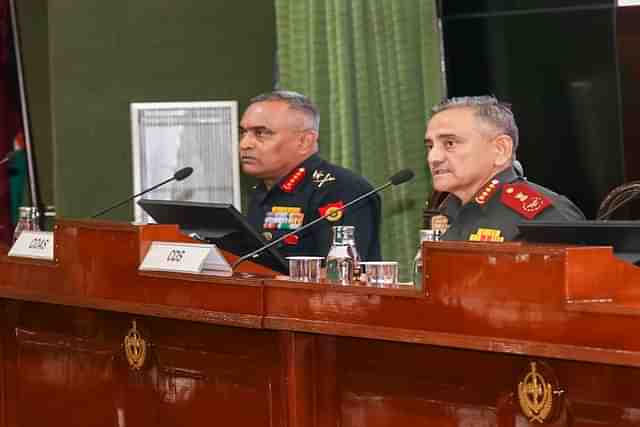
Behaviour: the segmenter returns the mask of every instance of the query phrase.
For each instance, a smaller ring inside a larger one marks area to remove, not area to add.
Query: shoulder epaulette
[[[501,202],[508,207],[515,211],[522,216],[530,220],[534,218],[546,209],[552,205],[551,200],[525,182],[510,184],[505,185],[501,195]]]

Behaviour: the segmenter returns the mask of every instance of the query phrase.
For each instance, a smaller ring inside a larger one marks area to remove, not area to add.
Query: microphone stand
[[[102,210],[89,217],[93,219],[98,217],[129,202],[130,201],[135,198],[145,194],[156,189],[161,186],[166,184],[176,179],[177,177],[173,176],[160,183],[153,186],[129,197],[124,200]]]
[[[278,244],[290,236],[297,234],[336,213],[335,209],[334,211],[328,212],[323,215],[304,225],[263,246],[237,259],[231,266],[232,271],[241,263],[251,258],[255,257],[264,251]],[[367,197],[384,189],[393,184],[393,182],[389,181],[381,186],[363,194],[338,209],[341,213],[347,208]]]
[[[0,165],[1,165],[7,162],[12,159],[13,152],[10,152],[4,157],[0,160]]]

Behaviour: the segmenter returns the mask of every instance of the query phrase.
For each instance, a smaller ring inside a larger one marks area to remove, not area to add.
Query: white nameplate
[[[166,242],[152,242],[151,246],[139,267],[139,270],[196,273],[202,272],[226,276],[232,276],[232,269],[215,245],[211,244],[188,243]]]
[[[54,258],[54,236],[53,232],[33,231],[23,231],[13,245],[8,254],[9,256],[53,260]]]

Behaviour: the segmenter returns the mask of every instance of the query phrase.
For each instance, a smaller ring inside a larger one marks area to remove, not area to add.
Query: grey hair
[[[457,97],[447,99],[431,108],[432,116],[438,113],[449,109],[469,107],[475,111],[475,116],[494,127],[502,133],[509,136],[513,141],[513,145],[514,159],[519,141],[519,133],[510,104],[502,102],[493,96],[479,96]]]
[[[311,119],[312,123],[312,129],[319,133],[320,119],[320,114],[318,109],[309,98],[302,94],[294,91],[277,90],[253,97],[250,101],[250,105],[258,102],[277,101],[281,101],[287,103],[290,109],[301,112]]]

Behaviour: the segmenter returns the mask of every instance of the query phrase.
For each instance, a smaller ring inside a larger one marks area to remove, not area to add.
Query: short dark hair
[[[294,110],[299,111],[308,116],[312,122],[312,128],[319,133],[320,115],[319,111],[309,98],[304,95],[294,91],[278,90],[258,95],[254,97],[250,100],[250,105],[258,102],[275,101],[281,101],[287,103],[289,107]]]
[[[510,137],[513,141],[513,150],[515,155],[519,141],[519,131],[510,104],[502,102],[493,96],[486,95],[482,96],[456,97],[447,99],[436,105],[431,110],[432,116],[438,113],[449,109],[469,107],[473,109],[477,117]]]

